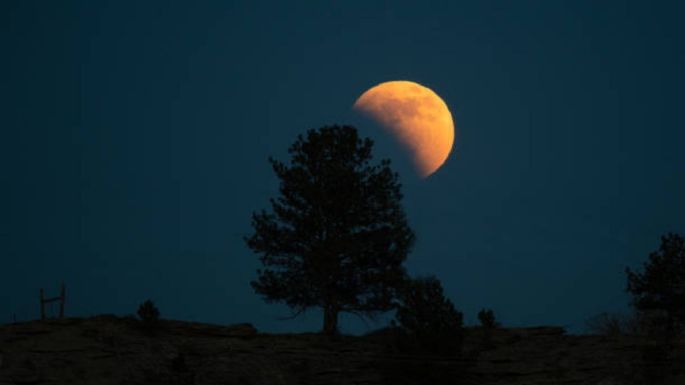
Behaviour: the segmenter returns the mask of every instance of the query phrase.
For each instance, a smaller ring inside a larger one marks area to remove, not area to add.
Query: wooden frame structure
[[[61,285],[60,295],[57,297],[49,298],[45,298],[44,289],[40,288],[40,306],[41,320],[46,319],[45,308],[45,303],[59,302],[60,307],[59,308],[59,318],[64,318],[64,310],[66,295],[66,290],[65,285],[63,282]]]

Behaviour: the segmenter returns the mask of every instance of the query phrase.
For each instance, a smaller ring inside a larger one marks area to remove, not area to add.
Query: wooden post
[[[44,320],[45,318],[45,312],[44,291],[41,287],[40,292],[40,306],[41,320]]]
[[[64,318],[64,310],[66,293],[64,281],[61,285],[60,304],[60,311],[59,316],[60,318]]]
[[[47,303],[51,303],[59,300],[59,319],[64,318],[64,310],[66,299],[66,288],[64,282],[62,282],[60,290],[60,294],[58,297],[50,298],[45,298],[44,289],[40,288],[40,304],[41,320],[46,320],[45,305]]]

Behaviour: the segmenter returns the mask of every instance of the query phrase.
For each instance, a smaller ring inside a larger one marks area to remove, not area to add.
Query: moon
[[[452,116],[445,102],[433,91],[427,87],[411,81],[389,81],[377,85],[364,92],[354,103],[353,108],[369,117],[391,132],[413,154],[413,161],[419,175],[424,178],[429,176],[442,166],[448,157],[452,149],[454,141],[454,125]]]

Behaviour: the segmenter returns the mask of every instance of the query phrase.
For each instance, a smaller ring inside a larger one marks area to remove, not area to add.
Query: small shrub
[[[142,328],[147,332],[152,332],[156,330],[159,326],[159,322],[160,312],[151,300],[147,300],[139,306],[137,313],[141,323]]]
[[[402,333],[395,333],[400,340],[400,350],[412,350],[419,353],[426,353],[448,355],[456,355],[460,353],[463,336],[463,315],[456,310],[452,302],[444,296],[440,281],[434,277],[408,279],[400,293],[400,303],[397,308],[396,316],[397,322]]]
[[[666,327],[665,315],[663,311],[655,310],[650,311],[635,311],[627,315],[625,314],[601,313],[587,320],[585,326],[587,332],[592,334],[615,337],[621,335],[643,336],[657,339],[662,338],[668,339],[670,335]]]
[[[586,329],[589,333],[598,335],[615,337],[624,334],[624,320],[619,316],[615,314],[601,313],[586,321]]]
[[[482,327],[486,329],[493,329],[499,326],[495,319],[494,311],[490,309],[482,309],[478,314],[478,318]]]
[[[496,346],[493,342],[493,330],[500,326],[496,321],[494,311],[490,309],[481,309],[478,314],[478,318],[480,322],[481,326],[481,341],[480,350],[488,350],[492,349]]]

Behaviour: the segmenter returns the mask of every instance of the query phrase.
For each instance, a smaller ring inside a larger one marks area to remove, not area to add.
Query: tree
[[[141,323],[140,324],[143,330],[151,334],[159,327],[160,312],[151,300],[147,300],[139,306],[137,313],[139,317]]]
[[[368,317],[378,312],[391,310],[396,291],[405,276],[403,264],[413,244],[414,234],[408,225],[401,203],[402,196],[397,174],[390,169],[390,160],[383,160],[377,165],[371,165],[373,141],[359,138],[355,128],[350,126],[332,126],[308,131],[305,137],[300,135],[289,149],[291,160],[289,165],[269,157],[273,170],[280,181],[280,196],[270,201],[272,212],[263,211],[252,214],[252,225],[255,233],[246,239],[248,247],[259,255],[263,268],[258,270],[258,278],[250,284],[268,302],[283,302],[292,308],[295,316],[310,308],[321,308],[324,314],[323,331],[330,334],[336,332],[339,312],[349,312]]]
[[[462,340],[463,314],[456,310],[452,302],[444,296],[442,285],[437,278],[431,276],[406,280],[399,298],[400,302],[397,307],[396,318],[401,327],[408,335],[414,339],[420,350],[432,353],[447,354],[456,354],[460,351]]]
[[[633,305],[639,311],[644,313],[661,315],[662,319],[658,322],[668,334],[676,333],[683,330],[685,323],[685,242],[682,236],[670,233],[661,237],[661,244],[659,249],[649,255],[649,261],[644,264],[644,272],[634,272],[627,268],[627,291],[633,295]]]
[[[485,329],[493,329],[499,325],[496,321],[494,311],[490,309],[483,308],[479,311],[478,316],[479,321],[481,325]]]

